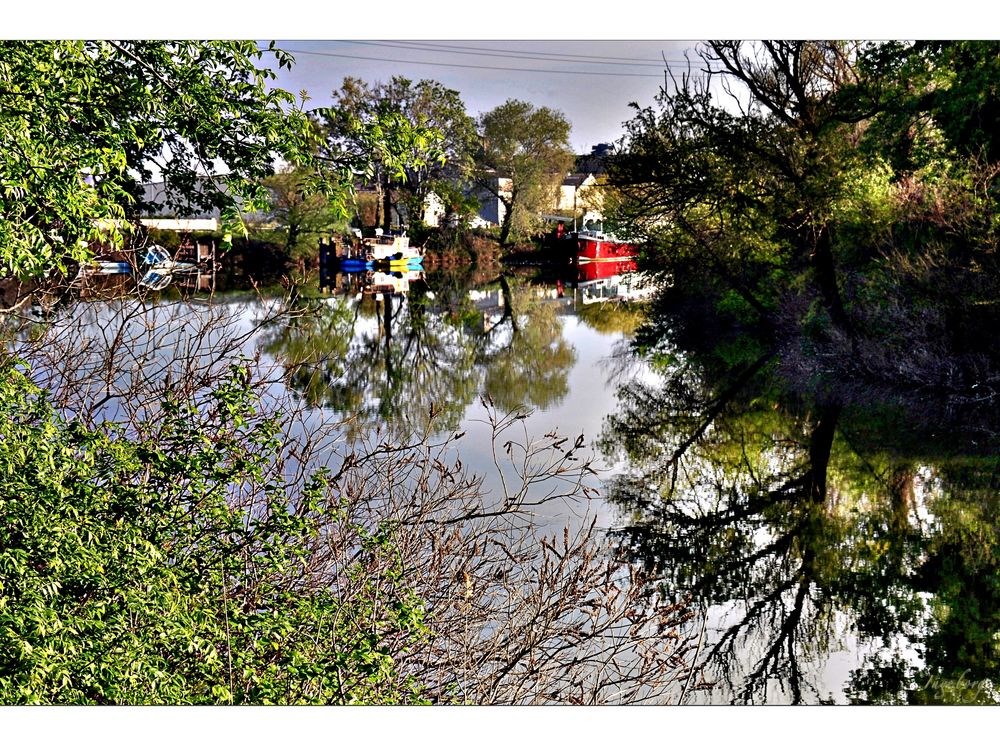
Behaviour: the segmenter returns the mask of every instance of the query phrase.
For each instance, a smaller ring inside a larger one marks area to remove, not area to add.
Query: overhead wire
[[[553,74],[591,75],[625,77],[661,78],[663,76],[650,73],[609,72],[593,71],[583,71],[494,66],[409,60],[365,56],[284,48],[285,51],[295,54],[301,54],[382,62],[390,62],[406,64],[472,69],[503,71],[526,72]]]
[[[454,44],[439,44],[432,42],[423,41],[393,40],[393,43],[401,43],[418,46],[431,47],[443,50],[474,50],[480,52],[501,52],[524,53],[549,57],[568,57],[595,61],[608,60],[662,64],[662,59],[625,57],[594,55],[580,55],[571,53],[540,51],[516,50],[505,50],[488,47],[483,47]]]
[[[522,50],[504,50],[492,48],[404,41],[373,41],[349,40],[349,44],[398,48],[419,51],[430,51],[475,56],[538,60],[556,62],[580,63],[620,66],[647,67],[663,67],[665,59],[646,59],[589,55],[580,55],[568,53]],[[686,61],[669,60],[668,63],[682,64]]]
[[[550,74],[561,74],[591,76],[663,78],[663,74],[573,70],[546,68],[548,69],[455,63],[436,62],[365,56],[330,52],[324,52],[283,47],[283,51],[291,53],[338,58],[363,60],[368,61],[455,68]],[[692,75],[696,77],[705,77],[701,73]]]

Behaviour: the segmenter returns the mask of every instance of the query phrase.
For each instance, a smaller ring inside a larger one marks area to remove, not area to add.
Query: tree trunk
[[[289,256],[293,251],[298,241],[300,234],[300,226],[296,224],[290,224],[288,227],[288,231],[285,249]]]
[[[391,228],[392,204],[391,185],[387,177],[383,187],[383,223],[382,227],[385,232],[388,232]]]
[[[513,206],[513,200],[509,205],[506,201],[502,200],[501,201],[505,208],[505,213],[502,221],[499,242],[501,246],[506,246],[512,228]]]
[[[823,226],[820,230],[818,239],[811,258],[818,285],[831,318],[836,326],[847,333],[853,338],[854,331],[843,304],[839,289],[835,264],[832,249],[832,242],[828,226]]]
[[[810,500],[814,503],[819,503],[825,501],[827,492],[827,472],[835,433],[841,410],[840,405],[827,405],[820,409],[817,423],[810,436],[809,451],[810,472],[809,489]]]

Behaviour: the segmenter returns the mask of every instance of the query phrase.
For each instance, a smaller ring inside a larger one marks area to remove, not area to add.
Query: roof
[[[221,220],[221,210],[217,207],[199,205],[181,194],[174,193],[168,196],[167,184],[163,181],[146,183],[141,185],[143,191],[141,215],[144,218],[175,218],[184,220],[217,221]],[[193,190],[200,194],[209,195],[217,189],[226,192],[228,186],[220,179],[217,184],[213,183],[211,189],[205,188],[209,181],[207,177],[196,176]],[[243,219],[263,220],[267,213],[260,211],[245,213]]]
[[[189,200],[174,195],[173,200],[176,204],[172,205],[168,204],[166,182],[142,183],[144,208],[141,213],[146,217],[179,217],[193,219],[216,219],[220,217],[220,211],[216,209],[207,209],[191,204]],[[205,180],[198,178],[197,184]]]
[[[585,184],[588,180],[593,178],[592,174],[588,173],[574,173],[566,176],[561,184],[565,186],[579,187]]]

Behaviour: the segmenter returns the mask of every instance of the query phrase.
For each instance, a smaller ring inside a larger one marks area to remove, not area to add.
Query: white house
[[[575,212],[596,207],[595,200],[599,200],[600,196],[598,191],[595,187],[597,181],[594,175],[590,173],[574,173],[566,176],[557,192],[554,209],[558,211],[568,211]]]
[[[440,221],[444,216],[446,212],[445,207],[438,195],[432,191],[427,196],[424,201],[421,219],[423,223],[429,226],[436,227],[440,225]]]
[[[496,225],[501,225],[506,214],[506,208],[495,192],[509,198],[512,193],[513,183],[512,178],[494,175],[491,180],[490,189],[481,186],[475,194],[480,204],[479,217],[485,222]]]
[[[585,218],[600,220],[602,216],[600,212],[602,197],[596,177],[591,173],[574,173],[566,176],[554,194],[552,211],[559,212],[584,213]],[[480,203],[479,216],[472,221],[472,225],[501,225],[506,214],[506,208],[497,193],[510,197],[513,186],[512,179],[494,174],[491,178],[490,189],[480,185],[473,194]],[[439,198],[433,192],[425,202],[422,220],[428,225],[437,226],[446,212]]]

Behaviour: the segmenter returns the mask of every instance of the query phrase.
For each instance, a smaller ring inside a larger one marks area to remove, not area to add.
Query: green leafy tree
[[[409,215],[416,217],[420,215],[426,200],[432,192],[447,203],[450,196],[454,202],[454,189],[462,190],[468,185],[474,165],[474,157],[477,141],[475,122],[468,114],[458,91],[447,88],[437,81],[423,79],[414,84],[407,80],[400,81],[405,91],[403,111],[412,123],[433,128],[440,136],[437,146],[440,150],[423,155],[418,166],[407,167],[405,178],[398,183]],[[468,199],[457,203],[467,210]]]
[[[381,120],[399,120],[407,123],[418,136],[394,141],[393,146],[373,155],[371,168],[365,179],[376,188],[379,208],[375,223],[388,231],[393,210],[401,197],[411,215],[418,215],[435,182],[445,181],[460,182],[466,179],[470,171],[475,140],[475,128],[458,93],[430,79],[415,82],[397,75],[388,81],[371,84],[354,77],[345,78],[342,87],[333,93],[334,108],[315,119],[326,140],[325,152],[335,154],[348,153],[360,156],[371,153],[368,145],[359,135],[367,124]],[[392,160],[405,158],[407,163],[396,169]]]
[[[64,269],[67,261],[85,261],[91,256],[90,243],[121,244],[129,223],[143,208],[136,178],[150,180],[156,171],[167,185],[166,206],[177,210],[219,208],[227,234],[244,229],[240,215],[268,207],[269,195],[261,180],[272,173],[276,156],[310,169],[315,185],[344,195],[342,163],[333,168],[314,157],[313,130],[291,94],[270,86],[276,72],[262,63],[266,55],[273,56],[279,67],[291,67],[292,57],[278,49],[259,50],[253,42],[155,41],[7,41],[0,48],[0,195],[0,272],[26,277]]]
[[[479,122],[481,145],[477,158],[477,182],[481,188],[499,200],[506,210],[501,225],[500,243],[506,245],[511,236],[522,235],[534,222],[537,212],[550,200],[575,159],[569,145],[571,125],[561,112],[545,107],[536,108],[527,102],[511,99],[481,116]],[[508,178],[512,182],[509,191],[501,186],[500,178]]]
[[[700,71],[674,71],[653,107],[639,109],[610,168],[617,232],[642,245],[646,268],[671,276],[679,298],[690,288],[688,302],[790,339],[804,333],[806,344],[842,369],[894,383],[903,375],[914,385],[944,388],[981,383],[993,376],[971,358],[990,353],[977,344],[977,330],[991,325],[996,296],[996,146],[990,133],[998,111],[995,78],[997,46],[986,42],[899,43],[787,41],[737,42],[711,41],[699,50]],[[916,349],[922,360],[903,371],[898,361]]]
[[[864,166],[858,162],[856,122],[869,113],[856,70],[857,46],[831,42],[740,42],[712,41],[698,52],[709,76],[681,75],[658,96],[659,111],[643,108],[629,125],[623,153],[613,161],[610,181],[621,197],[619,220],[646,248],[651,259],[670,273],[679,262],[690,262],[724,299],[727,294],[742,305],[747,313],[770,319],[783,291],[806,284],[836,326],[849,330],[842,289],[844,278],[833,253],[837,205],[846,198],[849,181]],[[740,105],[727,106],[715,96],[715,82],[731,93]]]
[[[904,174],[911,174],[937,161],[939,166],[949,159],[972,158],[991,164],[1000,161],[1000,143],[994,136],[1000,117],[1000,89],[997,82],[1000,71],[1000,46],[994,41],[921,41],[911,43],[887,42],[871,46],[860,60],[866,75],[879,82],[880,112],[871,132],[873,143],[886,152],[895,170]]]
[[[266,218],[267,223],[274,225],[273,234],[282,244],[286,253],[295,259],[316,255],[320,238],[331,234],[345,225],[343,212],[332,203],[328,195],[310,190],[307,175],[294,168],[286,168],[263,180],[271,196],[271,206]]]

